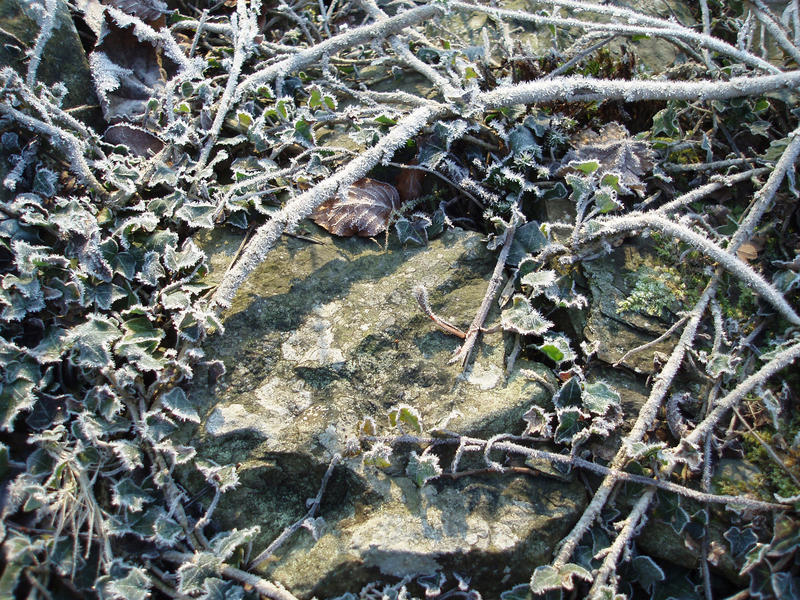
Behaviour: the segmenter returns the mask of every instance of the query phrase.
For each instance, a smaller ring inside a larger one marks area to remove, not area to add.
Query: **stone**
[[[97,117],[97,99],[89,70],[88,61],[67,5],[61,0],[56,0],[56,23],[43,51],[40,65],[37,70],[37,81],[51,87],[60,81],[67,89],[62,108],[84,107],[80,110],[72,111],[73,115],[89,120],[92,125]],[[39,5],[44,12],[44,3],[26,2],[19,0],[3,0],[0,4],[0,64],[10,65],[25,79],[28,67],[28,52],[34,48],[40,29],[37,19],[36,9]]]
[[[371,416],[380,433],[392,433],[386,416],[392,407],[403,403],[419,411],[425,432],[444,430],[483,437],[524,431],[522,416],[534,403],[552,410],[551,394],[542,384],[523,377],[520,370],[532,370],[555,386],[556,380],[548,366],[520,359],[508,375],[503,362],[510,342],[500,334],[485,334],[475,348],[473,369],[465,375],[448,361],[462,340],[439,331],[420,310],[410,290],[417,284],[426,285],[434,312],[465,330],[482,300],[495,260],[478,234],[453,229],[423,248],[402,248],[394,242],[385,250],[373,240],[331,238],[321,233],[322,245],[285,237],[243,285],[224,317],[225,334],[212,336],[204,347],[208,360],[223,360],[228,373],[213,385],[200,372],[189,395],[203,417],[200,427],[185,434],[201,457],[223,464],[237,463],[241,486],[223,496],[213,518],[222,528],[260,526],[262,531],[253,548],[256,554],[307,511],[305,500],[316,495],[321,477],[334,453],[345,453],[323,496],[316,540],[305,530],[296,534],[259,570],[301,598],[324,597],[355,590],[377,578],[454,570],[473,577],[473,587],[489,598],[529,578],[534,567],[550,560],[554,546],[577,520],[586,502],[584,486],[573,476],[565,480],[486,472],[482,456],[465,458],[463,467],[475,470],[473,475],[437,479],[420,488],[404,472],[410,451],[422,449],[408,444],[396,449],[386,470],[362,464],[362,456],[348,456],[359,421]],[[210,255],[211,283],[221,276],[241,239],[222,239],[217,231],[201,242]],[[199,478],[187,477],[186,486],[195,491],[203,486]],[[449,466],[453,449],[438,452],[443,466]],[[505,579],[497,578],[498,564],[508,567]],[[494,310],[488,324],[499,318]]]

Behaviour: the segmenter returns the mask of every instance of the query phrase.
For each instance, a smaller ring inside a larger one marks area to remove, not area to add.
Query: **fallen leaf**
[[[647,142],[630,137],[629,133],[623,125],[613,122],[604,126],[599,133],[589,130],[580,133],[572,138],[570,142],[574,149],[569,151],[565,156],[558,174],[562,176],[578,171],[569,164],[573,162],[582,163],[593,160],[600,164],[596,172],[601,179],[604,174],[611,173],[620,175],[621,193],[633,191],[642,197],[646,187],[641,178],[654,166],[653,153]]]
[[[323,203],[312,213],[311,218],[319,225],[334,235],[349,237],[356,235],[363,237],[372,237],[385,230],[392,212],[400,207],[400,199],[397,189],[392,185],[368,178],[364,178],[351,184],[346,191]]]

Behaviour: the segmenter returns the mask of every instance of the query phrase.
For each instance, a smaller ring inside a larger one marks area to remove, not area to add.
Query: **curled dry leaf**
[[[598,132],[590,130],[584,131],[573,137],[570,142],[573,147],[565,156],[558,174],[563,176],[576,170],[570,166],[571,162],[597,161],[600,165],[597,172],[600,177],[607,173],[614,173],[620,176],[621,191],[631,190],[642,196],[646,187],[640,178],[652,169],[654,162],[653,153],[647,142],[630,137],[628,130],[621,124],[613,122],[606,125]]]
[[[111,144],[121,144],[127,146],[134,155],[146,157],[157,154],[163,149],[164,143],[156,136],[150,132],[140,127],[131,124],[119,123],[107,128],[103,136],[105,141]]]
[[[312,213],[311,218],[319,225],[334,235],[349,237],[356,235],[363,237],[371,237],[385,231],[392,211],[400,208],[400,199],[397,189],[392,185],[368,178],[362,178],[349,186],[346,191],[323,203]]]
[[[403,168],[397,178],[397,189],[402,202],[408,202],[418,199],[422,194],[422,183],[425,173],[421,169],[407,168]],[[412,164],[416,164],[415,160]]]

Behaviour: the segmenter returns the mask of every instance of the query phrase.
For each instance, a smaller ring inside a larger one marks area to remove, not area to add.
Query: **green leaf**
[[[533,271],[526,274],[521,278],[520,282],[523,286],[527,286],[531,288],[530,297],[532,298],[540,294],[548,287],[556,282],[556,275],[555,271],[549,270],[543,270],[539,271]],[[520,263],[521,268],[523,263]]]
[[[214,229],[214,223],[213,219],[217,209],[216,204],[205,202],[186,202],[176,211],[175,216],[185,222],[190,226],[206,229]]]
[[[153,537],[157,544],[170,547],[182,538],[184,534],[183,530],[179,523],[169,517],[163,511],[156,519],[153,525]]]
[[[517,293],[512,300],[512,306],[501,313],[501,325],[504,330],[514,332],[525,335],[541,335],[554,325],[546,319],[536,310],[532,308],[527,298]]]
[[[205,253],[199,249],[192,239],[187,239],[179,251],[172,247],[167,247],[164,257],[164,264],[167,269],[174,273],[183,269],[191,269],[205,258]]]
[[[597,171],[600,167],[600,163],[596,160],[587,160],[585,161],[571,161],[568,166],[588,175],[593,173]]]
[[[678,123],[677,114],[673,106],[669,106],[656,113],[653,117],[652,137],[658,137],[663,136],[669,138],[674,138],[680,136],[680,128]]]
[[[242,600],[245,596],[245,591],[241,586],[229,581],[224,581],[218,578],[213,577],[205,578],[204,585],[204,590],[203,595],[199,596],[199,600]]]
[[[322,95],[320,90],[318,86],[312,86],[308,100],[308,104],[309,108],[313,109],[321,106],[322,102]]]
[[[539,222],[531,221],[516,229],[507,261],[510,266],[516,266],[525,258],[532,254],[536,254],[540,250],[547,244],[547,239],[541,231]]]
[[[528,151],[537,156],[541,156],[541,148],[537,140],[528,128],[523,125],[517,125],[508,133],[508,141],[510,149],[514,154],[518,154],[524,151]]]
[[[399,427],[413,431],[418,433],[422,433],[422,426],[419,412],[414,408],[410,406],[401,404],[391,409],[389,413],[389,422],[392,427]]]
[[[732,556],[736,559],[748,551],[757,543],[758,539],[755,533],[748,527],[742,530],[735,526],[733,526],[726,531],[723,535],[729,544]]]
[[[545,336],[543,343],[537,347],[559,366],[565,362],[571,362],[575,360],[577,356],[570,347],[568,337],[562,334],[552,336]]]
[[[222,492],[235,488],[239,483],[238,476],[234,465],[221,466],[207,460],[198,460],[194,463],[198,469],[203,474],[207,481],[217,488]]]
[[[415,482],[418,487],[423,487],[427,481],[436,477],[442,474],[442,470],[439,465],[439,461],[438,456],[431,454],[425,454],[419,457],[416,452],[412,450],[406,470],[407,475]]]
[[[581,410],[576,408],[557,409],[557,414],[559,423],[554,436],[555,442],[568,444],[573,442],[576,435],[583,430],[586,429],[586,425],[583,421],[584,416]]]
[[[123,465],[127,470],[131,471],[143,465],[141,452],[138,445],[128,440],[117,440],[110,442],[113,453],[122,461]]]

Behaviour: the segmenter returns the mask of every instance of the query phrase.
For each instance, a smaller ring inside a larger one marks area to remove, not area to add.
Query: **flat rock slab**
[[[495,261],[478,234],[453,229],[423,248],[381,247],[370,239],[328,239],[321,245],[285,238],[245,283],[224,318],[225,334],[213,336],[204,348],[209,359],[223,360],[228,373],[212,386],[200,375],[190,395],[205,417],[191,440],[200,455],[222,464],[239,463],[240,487],[224,495],[213,517],[224,527],[262,526],[254,551],[259,551],[306,511],[305,500],[314,495],[332,454],[343,453],[363,417],[373,417],[380,433],[392,433],[386,416],[392,407],[402,403],[418,410],[426,432],[438,428],[484,437],[523,430],[522,415],[535,403],[552,409],[550,394],[542,384],[519,375],[519,369],[532,370],[555,384],[554,376],[545,365],[520,360],[513,373],[505,374],[506,341],[501,334],[488,335],[477,345],[472,371],[466,375],[448,361],[462,340],[437,330],[417,305],[411,291],[418,283],[427,286],[434,311],[466,330],[483,296]],[[400,576],[452,569],[472,574],[478,590],[497,591],[529,578],[533,567],[548,560],[554,546],[578,517],[585,503],[584,487],[577,482],[492,474],[441,480],[419,489],[404,473],[410,447],[397,450],[387,470],[362,465],[361,456],[345,458],[331,480],[323,502],[316,540],[303,529],[262,570],[300,597],[336,595],[385,575]],[[240,240],[208,240],[213,275],[224,271]],[[496,574],[508,567],[502,584]]]

